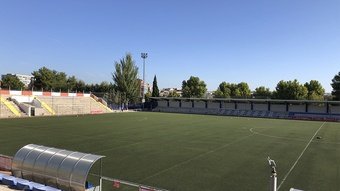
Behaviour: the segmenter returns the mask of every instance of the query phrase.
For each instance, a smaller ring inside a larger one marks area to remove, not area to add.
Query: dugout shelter
[[[17,151],[13,159],[12,166],[12,174],[17,177],[58,188],[65,191],[82,191],[86,190],[87,179],[91,169],[98,160],[100,164],[98,175],[99,179],[99,187],[101,191],[102,163],[102,159],[104,156],[85,153],[71,151],[33,144],[28,144]]]

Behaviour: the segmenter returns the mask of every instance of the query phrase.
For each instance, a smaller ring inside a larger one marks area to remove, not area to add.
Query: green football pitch
[[[132,113],[120,113],[101,115],[31,118],[11,119],[0,119],[0,153],[12,156],[23,146],[30,143],[107,156],[103,162],[103,174],[106,176],[172,190],[185,191],[201,190],[214,191],[237,190],[269,190],[269,182],[270,170],[267,160],[268,155],[275,160],[277,165],[279,190],[288,190],[292,187],[304,190],[340,190],[340,123],[248,118],[200,115],[138,112]]]

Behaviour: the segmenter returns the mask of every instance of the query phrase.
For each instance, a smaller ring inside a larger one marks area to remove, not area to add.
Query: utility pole
[[[141,57],[143,60],[143,82],[142,86],[143,84],[142,93],[142,107],[144,111],[145,96],[145,60],[148,56],[148,53],[141,53]]]

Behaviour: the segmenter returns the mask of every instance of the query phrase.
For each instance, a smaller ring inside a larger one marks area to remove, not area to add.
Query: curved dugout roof
[[[12,171],[14,176],[22,178],[58,188],[67,191],[85,191],[85,183],[91,168],[96,161],[104,157],[104,156],[76,152],[38,145],[30,144],[21,148],[14,156],[12,164]]]

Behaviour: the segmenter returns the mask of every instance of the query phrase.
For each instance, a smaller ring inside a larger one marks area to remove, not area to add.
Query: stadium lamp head
[[[149,53],[141,53],[141,57],[144,59],[147,58],[148,54]]]

